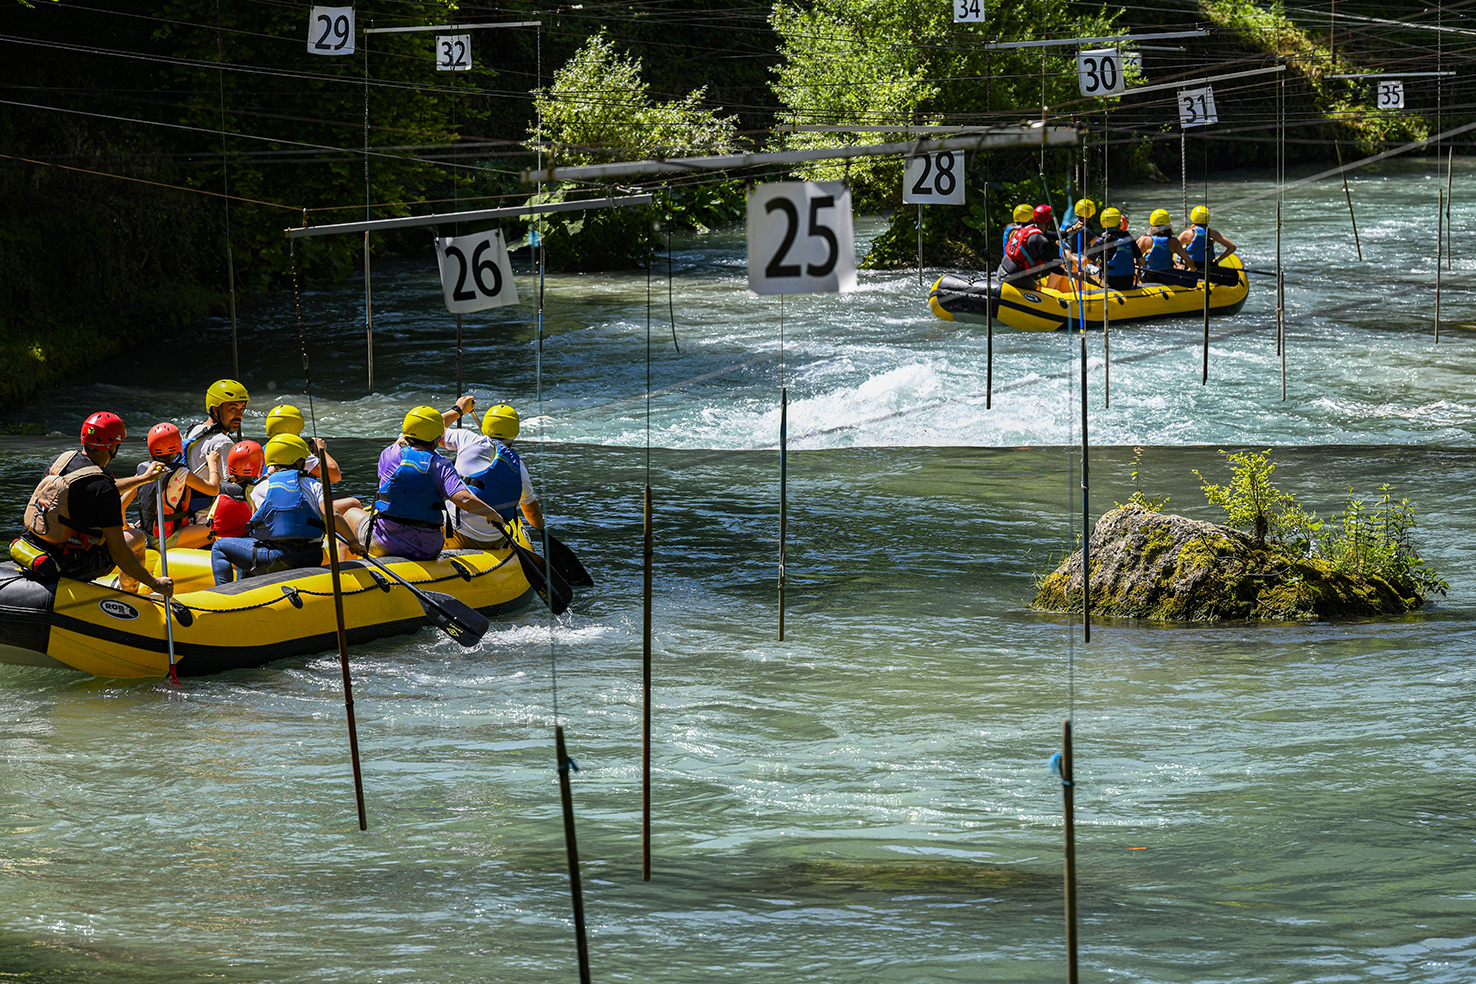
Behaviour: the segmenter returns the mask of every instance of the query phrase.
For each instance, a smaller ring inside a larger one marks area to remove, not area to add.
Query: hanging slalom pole
[[[578,770],[577,764],[567,756],[562,725],[556,727],[556,752],[570,879],[570,886],[581,984],[589,984],[591,979],[582,900],[582,893],[569,772]]]
[[[643,806],[642,838],[643,850],[643,880],[649,881],[651,876],[651,751],[652,725],[652,643],[653,533],[652,487],[647,483],[644,492],[644,519],[645,525],[643,555],[644,582],[643,599],[643,706],[642,772]]]
[[[290,256],[296,314],[305,385],[315,443],[319,445],[320,478],[324,492],[324,524],[330,535],[327,541],[331,583],[334,591],[336,620],[350,751],[360,830],[367,830],[367,823],[363,794],[361,765],[359,755],[342,597],[342,588],[336,539],[336,514],[333,508],[327,451],[317,437],[316,419],[311,390],[310,365],[306,344],[298,273],[295,257],[295,240],[290,240]],[[304,209],[304,227],[306,223],[306,209]]]
[[[1074,798],[1072,748],[1072,720],[1068,718],[1063,722],[1062,751],[1053,757],[1052,772],[1059,776],[1063,791],[1065,929],[1067,956],[1067,984],[1078,984],[1076,863],[1074,835]]]
[[[986,276],[987,291],[986,314],[986,411],[992,407],[992,377],[993,333],[992,312],[995,304],[992,277],[994,268],[987,256],[987,244],[990,240],[988,213],[989,184],[986,170],[986,179],[983,192],[985,254],[987,271]]]
[[[367,380],[368,392],[372,393],[374,388],[374,356],[372,316],[371,266],[370,247],[370,233],[366,230],[364,234],[364,246],[365,321],[366,343]]]
[[[1453,178],[1453,146],[1448,153],[1447,184],[1444,207],[1445,243],[1445,250],[1447,269],[1453,269],[1453,255],[1451,239],[1452,233],[1452,227],[1450,211],[1452,206]]]
[[[783,642],[786,582],[785,555],[787,528],[787,388],[784,384],[784,326],[783,313],[784,295],[780,294],[780,305],[781,355],[780,360],[781,388],[780,449],[780,507],[778,571],[778,613],[777,640]]]
[[[1082,430],[1081,461],[1082,554],[1083,624],[1083,642],[1090,642],[1091,623],[1090,616],[1090,569],[1089,565],[1091,526],[1089,507],[1088,418],[1088,362],[1086,333],[1083,326],[1080,342],[1081,404],[1081,426]],[[1104,317],[1106,290],[1104,286]],[[1102,277],[1105,281],[1105,269]]]
[[[1442,252],[1445,235],[1445,206],[1444,189],[1438,189],[1437,222],[1437,242],[1436,283],[1434,313],[1434,334],[1435,342],[1439,343],[1440,333],[1440,307],[1442,280]]]
[[[1356,223],[1350,192],[1346,175],[1346,171],[1342,171],[1341,176],[1350,217],[1350,222],[1355,240],[1355,244],[1359,261],[1362,262],[1361,245]],[[1335,146],[1338,164],[1341,171],[1343,165],[1339,141],[1335,141]]]
[[[923,256],[923,207],[920,202],[917,206],[917,222],[916,220],[917,243],[918,282],[920,286],[924,285]]]

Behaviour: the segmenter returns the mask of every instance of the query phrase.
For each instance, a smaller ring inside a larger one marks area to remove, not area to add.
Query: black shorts
[[[80,581],[90,581],[106,575],[117,566],[113,560],[107,545],[103,543],[87,549],[75,549],[64,554],[54,549],[49,551],[57,559],[60,570],[60,576]]]

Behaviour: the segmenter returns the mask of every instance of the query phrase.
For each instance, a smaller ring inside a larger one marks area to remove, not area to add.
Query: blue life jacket
[[[378,491],[373,510],[377,516],[409,527],[441,528],[443,503],[440,483],[431,471],[431,465],[436,456],[433,451],[406,446],[402,451],[401,461],[384,485]]]
[[[1197,267],[1204,267],[1206,247],[1209,243],[1210,255],[1210,261],[1213,262],[1214,253],[1213,246],[1209,239],[1206,227],[1197,225],[1194,228],[1194,238],[1187,247],[1187,251]]]
[[[495,442],[497,450],[495,457],[489,466],[481,471],[466,478],[466,484],[478,491],[478,497],[491,506],[506,520],[513,519],[517,513],[523,490],[521,461],[516,452],[502,442]]]
[[[247,527],[248,533],[259,541],[277,543],[298,543],[303,545],[322,540],[325,534],[325,523],[316,506],[315,500],[302,486],[303,472],[289,469],[272,472],[265,480],[265,500],[252,516]]]
[[[1008,247],[1009,241],[1012,234],[1016,229],[1020,228],[1019,224],[1012,222],[1004,228],[1002,242],[1002,255]]]
[[[1174,253],[1169,243],[1171,236],[1167,235],[1156,235],[1152,237],[1153,244],[1144,258],[1147,270],[1156,271],[1172,269]]]
[[[1098,238],[1104,241],[1111,239],[1117,241],[1117,248],[1106,253],[1106,269],[1109,276],[1132,276],[1135,272],[1134,241],[1130,236],[1119,231],[1108,231]]]

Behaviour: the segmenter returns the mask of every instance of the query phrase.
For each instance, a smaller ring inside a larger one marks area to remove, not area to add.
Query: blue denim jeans
[[[211,548],[211,565],[216,585],[232,582],[237,571],[243,577],[301,567],[314,567],[322,565],[322,545],[303,547],[265,543],[250,537],[217,539]]]

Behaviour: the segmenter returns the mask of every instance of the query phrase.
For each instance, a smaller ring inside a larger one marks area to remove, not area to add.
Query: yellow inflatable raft
[[[175,582],[173,636],[178,675],[201,675],[263,665],[277,659],[337,650],[337,626],[331,577],[328,567],[291,570],[214,586],[207,550],[169,550],[169,568]],[[107,578],[88,583],[65,579],[49,585],[28,580],[9,562],[0,565],[0,662],[74,669],[104,677],[163,677],[170,672],[162,596],[130,594],[109,585]],[[525,608],[535,596],[516,554],[507,547],[500,551],[449,549],[433,562],[384,557],[379,562],[418,588],[449,595],[491,617]],[[350,644],[418,630],[429,622],[415,594],[365,561],[355,559],[340,564],[345,621]],[[150,553],[151,564],[157,572],[157,557]]]
[[[1051,331],[1063,328],[1102,328],[1104,304],[1108,305],[1108,323],[1113,326],[1166,317],[1190,317],[1204,313],[1206,285],[1191,272],[1169,270],[1162,275],[1176,283],[1145,283],[1129,290],[1107,290],[1087,283],[1078,297],[1075,291],[1023,290],[991,278],[944,276],[935,283],[929,295],[929,307],[939,319],[985,325],[991,316],[994,321],[1023,331]],[[1209,308],[1212,315],[1232,315],[1242,308],[1248,296],[1248,281],[1237,254],[1231,254],[1210,271]]]

